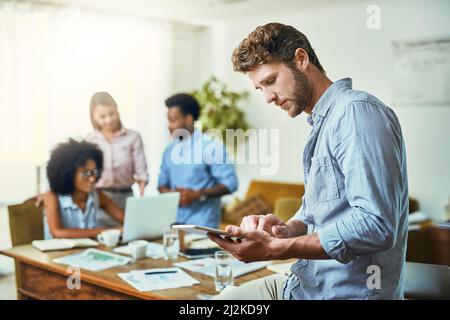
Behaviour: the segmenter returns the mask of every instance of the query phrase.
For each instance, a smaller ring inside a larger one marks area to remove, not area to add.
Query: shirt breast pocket
[[[311,201],[324,202],[334,200],[340,198],[334,166],[332,161],[330,157],[312,157],[311,160],[311,166],[310,171],[308,177],[308,181],[306,189],[306,198]]]

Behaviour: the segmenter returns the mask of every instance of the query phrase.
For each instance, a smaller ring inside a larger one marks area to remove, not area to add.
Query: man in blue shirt
[[[211,137],[195,129],[194,122],[199,118],[200,105],[193,96],[186,94],[177,94],[170,97],[165,101],[168,111],[169,130],[173,139],[163,153],[161,169],[159,176],[158,188],[161,193],[175,191],[180,192],[180,202],[177,217],[177,223],[192,224],[216,228],[219,227],[221,208],[220,196],[237,191],[238,183],[233,164],[229,159],[224,145]]]
[[[241,260],[248,262],[252,261],[297,258],[297,262],[292,265],[290,277],[271,276],[248,283],[240,287],[225,289],[218,299],[243,299],[247,297],[254,299],[402,299],[407,233],[408,207],[408,191],[405,147],[399,122],[394,112],[375,97],[365,92],[353,90],[351,79],[343,79],[333,83],[327,76],[307,38],[293,27],[275,23],[259,27],[240,43],[232,57],[235,70],[247,73],[256,89],[262,91],[268,103],[274,103],[294,118],[305,111],[311,129],[303,154],[305,190],[301,208],[286,224],[272,215],[245,217],[239,227],[227,226],[226,231],[246,240],[236,242],[210,235],[215,242]]]

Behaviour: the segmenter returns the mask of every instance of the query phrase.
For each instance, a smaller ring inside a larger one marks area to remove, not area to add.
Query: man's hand
[[[208,233],[208,237],[222,248],[229,252],[239,260],[246,262],[274,260],[283,260],[292,258],[315,259],[332,259],[323,247],[317,234],[304,235],[281,239],[272,236],[266,231],[257,229],[251,230],[246,230],[236,226],[229,225],[224,229],[234,237],[241,238],[235,241],[230,238],[223,239],[219,236]]]
[[[279,238],[287,238],[291,236],[289,228],[284,222],[271,213],[266,215],[250,215],[244,217],[241,223],[240,228],[244,230],[259,230],[264,231],[270,234],[271,236]]]
[[[195,190],[183,188],[176,188],[176,192],[180,192],[180,204],[179,202],[180,207],[188,206],[189,205],[197,201],[201,198],[202,194],[199,190]]]
[[[208,233],[208,237],[222,248],[229,252],[239,260],[246,262],[263,261],[271,260],[281,258],[284,252],[281,242],[283,240],[275,238],[265,231],[261,230],[248,230],[235,226],[227,226],[225,230],[233,235],[231,236],[234,237],[243,238],[241,240],[237,240],[236,242],[229,238],[224,239],[219,236]]]

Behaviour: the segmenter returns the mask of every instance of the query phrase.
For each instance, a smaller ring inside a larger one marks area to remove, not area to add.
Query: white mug
[[[136,260],[144,258],[146,255],[147,248],[148,244],[148,242],[144,240],[137,240],[129,243],[129,247],[131,252],[132,257]]]
[[[107,246],[108,247],[113,247],[117,245],[119,241],[121,233],[120,230],[116,230],[112,229],[114,230],[106,230],[97,235],[97,238],[99,242]]]

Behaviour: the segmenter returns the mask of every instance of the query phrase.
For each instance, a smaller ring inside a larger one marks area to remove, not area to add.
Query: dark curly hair
[[[68,142],[58,144],[52,151],[46,170],[49,183],[52,191],[58,194],[65,195],[72,193],[74,190],[74,179],[77,168],[85,165],[88,159],[92,159],[96,164],[98,170],[102,173],[103,165],[103,152],[94,144],[83,141],[79,142],[70,138]]]
[[[245,72],[253,70],[258,65],[276,61],[285,63],[289,65],[293,64],[294,55],[297,48],[301,48],[305,50],[312,64],[316,66],[322,73],[325,73],[324,69],[320,63],[306,36],[295,28],[291,26],[278,23],[270,23],[258,27],[242,41],[232,54],[232,63],[235,71]]]
[[[193,116],[194,121],[198,119],[200,111],[200,106],[196,98],[191,95],[183,93],[179,93],[169,97],[165,101],[165,105],[169,108],[175,107],[179,107],[184,115],[188,115],[189,114]]]

